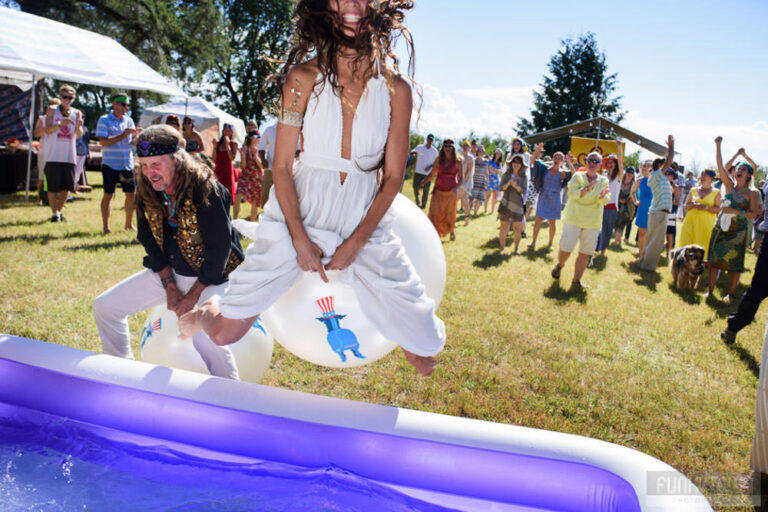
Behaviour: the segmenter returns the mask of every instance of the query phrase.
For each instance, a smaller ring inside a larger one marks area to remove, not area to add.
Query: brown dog
[[[675,249],[672,253],[670,268],[674,282],[678,289],[682,291],[696,288],[700,277],[703,273],[704,267],[703,263],[705,254],[704,248],[695,244],[691,244]]]

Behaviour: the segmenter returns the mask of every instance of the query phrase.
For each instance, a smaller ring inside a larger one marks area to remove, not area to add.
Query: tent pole
[[[31,101],[29,123],[30,128],[29,137],[29,142],[27,164],[25,196],[25,203],[29,201],[29,196],[31,172],[32,143],[34,138],[35,116],[35,110],[36,88],[37,83],[35,74],[33,72],[32,81],[31,94],[32,96]]]

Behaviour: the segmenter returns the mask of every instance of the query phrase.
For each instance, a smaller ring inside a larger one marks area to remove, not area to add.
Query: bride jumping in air
[[[412,102],[411,84],[400,76],[392,45],[395,34],[402,34],[414,55],[410,35],[403,23],[404,11],[413,8],[412,0],[299,0],[294,13],[295,43],[286,61],[273,167],[274,184],[244,261],[230,276],[230,284],[222,297],[207,302],[180,319],[181,334],[188,336],[202,328],[219,345],[234,343],[246,333],[258,315],[264,311],[299,279],[303,272],[316,272],[327,282],[326,271],[341,271],[341,281],[351,284],[367,318],[388,339],[400,344],[408,361],[424,376],[433,372],[436,354],[445,346],[445,328],[401,244],[392,231],[393,214],[387,211],[402,185],[408,151]],[[294,166],[294,152],[301,133],[304,148],[299,162]]]

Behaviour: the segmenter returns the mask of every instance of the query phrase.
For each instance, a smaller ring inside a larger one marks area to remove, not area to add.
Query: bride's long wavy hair
[[[356,72],[364,65],[374,70],[376,61],[383,67],[389,61],[395,72],[400,73],[399,65],[400,61],[393,49],[394,41],[401,36],[406,43],[409,60],[407,68],[407,76],[421,99],[421,92],[414,80],[415,56],[412,35],[404,23],[405,12],[413,8],[415,3],[411,0],[369,0],[365,15],[360,21],[360,28],[356,36],[349,36],[344,33],[341,15],[330,10],[330,0],[298,0],[293,15],[293,44],[282,70],[282,74],[277,77],[281,89],[287,74],[293,66],[316,57],[319,69],[318,85],[328,79],[335,91],[339,91],[337,62],[336,58],[340,52],[353,51],[356,55],[353,61],[353,71]]]

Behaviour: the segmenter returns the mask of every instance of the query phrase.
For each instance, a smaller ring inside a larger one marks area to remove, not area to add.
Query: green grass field
[[[448,265],[447,287],[439,313],[447,325],[448,342],[433,376],[421,379],[398,351],[369,366],[346,371],[318,367],[296,358],[276,345],[271,367],[264,377],[263,384],[337,397],[583,435],[631,447],[665,461],[700,483],[703,491],[715,504],[722,494],[745,494],[737,485],[737,476],[747,474],[754,419],[754,405],[763,331],[768,305],[762,305],[756,322],[740,333],[736,345],[727,347],[718,339],[727,315],[737,306],[720,303],[725,290],[719,287],[714,298],[704,302],[700,292],[680,295],[672,287],[668,269],[660,266],[657,273],[638,273],[633,265],[635,247],[613,248],[585,274],[586,293],[571,293],[550,278],[557,248],[526,252],[527,240],[521,243],[521,255],[499,254],[495,216],[489,214],[473,220],[468,227],[457,226],[457,241],[443,244]],[[95,191],[82,194],[65,208],[68,224],[49,223],[50,209],[25,202],[23,193],[0,197],[0,331],[93,351],[101,350],[90,302],[102,291],[142,268],[143,249],[122,226],[122,192],[117,192],[113,208],[112,234],[102,235],[99,202],[102,195],[100,173],[87,173]],[[138,337],[146,312],[132,317],[133,351],[138,356]],[[559,282],[567,288],[573,271],[572,257]],[[743,274],[738,294],[743,293],[753,274]],[[747,266],[753,269],[756,255],[748,251]],[[547,230],[542,230],[539,243],[546,242]],[[409,195],[410,181],[403,188]]]

